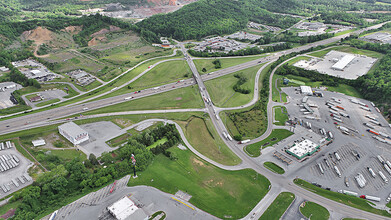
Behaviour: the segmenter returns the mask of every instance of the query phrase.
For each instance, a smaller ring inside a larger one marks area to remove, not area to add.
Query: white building
[[[134,203],[128,196],[124,196],[124,197],[113,204],[111,206],[107,207],[108,212],[111,214],[118,220],[141,220],[148,219],[148,217],[144,212],[143,210],[138,208]]]
[[[32,143],[34,147],[41,146],[45,145],[46,144],[45,140],[39,139],[41,140],[33,140]]]
[[[75,145],[79,144],[85,141],[89,140],[89,135],[88,133],[73,122],[69,122],[59,126],[58,129],[60,134],[62,135],[72,143]]]
[[[304,95],[312,95],[312,90],[310,86],[300,86],[301,93]]]
[[[344,70],[344,69],[348,64],[352,62],[355,57],[354,55],[348,54],[344,56],[343,55],[342,59],[341,59],[331,67],[332,69],[336,70],[340,70],[340,71]]]

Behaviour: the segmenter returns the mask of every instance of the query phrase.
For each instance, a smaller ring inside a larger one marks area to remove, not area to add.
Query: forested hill
[[[151,31],[158,35],[165,36],[170,36],[178,40],[197,39],[210,35],[216,34],[220,35],[230,33],[244,28],[249,20],[283,28],[287,28],[297,22],[298,18],[273,14],[265,9],[274,3],[277,5],[286,4],[286,7],[295,7],[294,1],[288,0],[267,0],[263,1],[255,0],[243,0],[239,1],[233,0],[200,0],[200,1],[187,5],[181,9],[172,13],[155,15],[138,23],[137,26]]]

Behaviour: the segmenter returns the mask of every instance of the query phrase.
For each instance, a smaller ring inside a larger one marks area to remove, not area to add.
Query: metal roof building
[[[300,86],[301,93],[304,95],[312,95],[312,91],[311,87],[307,86]]]
[[[337,70],[341,70],[341,71],[356,57],[353,55],[349,54],[344,56],[343,56],[341,60],[340,60],[331,67],[332,69]]]
[[[41,146],[46,144],[45,140],[41,140],[43,139],[39,140],[33,140],[32,143],[34,147]]]
[[[69,122],[59,126],[58,129],[60,134],[62,135],[72,143],[75,145],[79,144],[85,141],[89,140],[89,135],[88,133],[73,122]]]
[[[108,212],[111,214],[118,220],[141,220],[148,219],[148,217],[144,212],[143,210],[138,208],[134,203],[128,196],[124,196],[124,197],[113,204],[111,206],[107,207]]]

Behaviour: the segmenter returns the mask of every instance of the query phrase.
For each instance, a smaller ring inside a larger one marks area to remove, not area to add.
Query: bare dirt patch
[[[96,36],[105,34],[110,32],[122,30],[120,28],[115,26],[111,25],[109,29],[103,28],[105,29],[101,29],[101,30],[90,35],[91,37],[95,37]]]
[[[7,211],[4,215],[0,216],[1,219],[7,219],[13,216],[14,216],[16,209],[11,209]]]
[[[82,30],[82,26],[69,26],[61,30],[62,31],[67,32],[73,35],[76,34],[77,34]]]
[[[123,128],[131,126],[133,123],[133,122],[127,119],[114,119],[111,121],[120,127]]]
[[[22,34],[22,38],[26,40],[32,40],[38,45],[51,41],[53,38],[53,32],[43,27],[37,27],[37,28],[32,30],[23,32]]]
[[[182,97],[178,97],[176,98],[174,99],[176,100],[182,100]]]
[[[198,165],[202,167],[206,167],[206,165],[201,161],[195,158],[192,158],[192,161],[193,163]]]
[[[94,46],[100,43],[105,42],[108,40],[106,39],[108,38],[104,37],[100,36],[102,37],[95,37],[91,40],[88,42],[88,46]]]

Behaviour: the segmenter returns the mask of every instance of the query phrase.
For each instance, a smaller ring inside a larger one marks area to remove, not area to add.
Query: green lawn
[[[124,134],[123,134],[107,141],[105,142],[111,147],[115,147],[120,145],[128,141],[128,140],[131,135],[132,134],[126,133]]]
[[[275,121],[274,124],[277,125],[281,125],[281,126],[285,125],[285,122],[289,119],[288,117],[286,108],[283,106],[275,106],[277,107],[273,107],[274,113],[274,117]]]
[[[222,164],[227,165],[238,165],[241,161],[225,144],[218,134],[214,127],[210,118],[203,119],[194,117],[186,122],[177,122],[181,126],[184,131],[185,135],[192,146],[198,151],[202,154],[215,161]]]
[[[294,182],[297,185],[312,192],[324,197],[343,204],[351,206],[355,208],[363,210],[369,212],[388,217],[391,217],[391,215],[387,211],[374,208],[370,205],[369,204],[367,200],[356,197],[343,194],[336,192],[326,190],[315,186],[301,179],[295,179]]]
[[[328,220],[330,215],[329,211],[325,208],[317,203],[306,201],[304,205],[304,207],[300,207],[300,212],[305,216],[308,218],[315,220]]]
[[[254,93],[255,77],[257,72],[261,67],[263,65],[259,65],[240,71],[224,76],[211,80],[205,82],[205,85],[209,93],[214,104],[219,107],[233,107],[243,105],[251,101],[253,97]],[[238,82],[238,78],[235,77],[234,74],[241,74],[248,79],[242,86],[241,84],[241,88],[246,88],[252,91],[248,94],[244,94],[233,91],[233,86]]]
[[[186,192],[192,196],[189,203],[219,218],[228,219],[226,218],[238,219],[247,215],[252,209],[267,193],[270,182],[263,176],[250,169],[235,171],[229,171],[220,169],[204,161],[193,154],[188,150],[181,150],[176,148],[169,149],[179,158],[176,160],[171,160],[163,155],[158,155],[145,171],[138,174],[139,177],[135,179],[131,178],[128,184],[130,186],[145,185],[151,186],[168,193],[174,194],[179,190]],[[183,204],[183,208],[186,208]]]
[[[220,58],[221,64],[221,68],[219,69],[214,69],[215,65],[212,62],[216,59],[193,59],[195,65],[197,69],[200,74],[204,74],[212,72],[218,70],[226,68],[250,61],[261,58],[261,57],[265,57],[266,55],[260,55],[255,56],[246,57],[234,58]],[[207,72],[202,72],[202,68],[206,68]]]
[[[275,74],[273,76],[272,96],[272,100],[276,102],[280,102],[284,103],[287,102],[287,94],[281,91],[281,87],[285,87],[287,85],[283,85],[283,79],[287,77]],[[293,86],[294,85],[290,80],[289,85],[289,86]],[[280,97],[280,92],[281,94],[281,100]],[[277,84],[277,89],[276,86],[276,82]],[[302,84],[305,85],[305,83]],[[296,87],[296,84],[295,85]]]
[[[268,137],[261,141],[256,143],[251,144],[247,146],[246,145],[245,151],[249,156],[256,157],[260,156],[260,150],[266,147],[267,147],[271,146],[280,141],[288,137],[294,133],[284,129],[274,129],[270,135]]]
[[[339,47],[334,47],[319,51],[308,54],[310,55],[318,57],[322,57],[330,51],[333,50],[349,53],[364,55],[371,57],[378,58],[382,58],[384,55],[380,53],[373,51],[361,49],[353,48],[355,47],[345,46],[337,46]]]
[[[57,98],[55,99],[53,99],[46,101],[41,102],[36,104],[37,107],[39,107],[55,103],[61,100]]]
[[[61,159],[65,161],[70,161],[77,157],[80,157],[80,160],[83,161],[87,159],[87,154],[86,156],[83,152],[76,150],[78,149],[66,149],[52,150],[51,148],[51,154],[54,155],[58,156]]]
[[[127,93],[154,87],[178,81],[183,79],[187,79],[192,77],[192,73],[186,61],[182,60],[174,60],[165,62],[158,65],[149,71],[141,77],[129,85],[132,88],[124,87],[120,89],[100,98],[106,98],[124,94]]]
[[[155,148],[157,146],[161,144],[163,144],[169,140],[165,137],[161,139],[156,141],[151,145],[146,148],[150,149]]]
[[[304,56],[300,56],[296,57],[286,63],[289,65],[292,65],[296,63],[301,60],[310,60],[311,58],[312,57]]]
[[[262,215],[259,219],[260,220],[279,220],[290,205],[295,198],[295,194],[288,192],[281,192],[273,202]]]
[[[200,108],[204,107],[204,103],[202,102],[199,90],[196,86],[191,86],[170,91],[159,94],[154,95],[143,98],[132,100],[117,104],[94,110],[83,113],[86,115],[98,114],[102,113],[141,110],[164,109],[169,109],[192,108]]]
[[[263,166],[264,164],[264,168],[265,167],[270,170],[278,174],[284,174],[285,172],[283,168],[272,162],[264,162]]]

